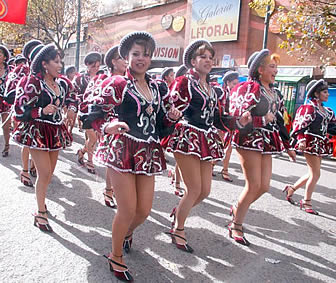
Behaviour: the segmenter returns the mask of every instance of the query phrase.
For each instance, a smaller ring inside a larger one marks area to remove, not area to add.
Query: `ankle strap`
[[[21,171],[27,173],[29,171],[27,170],[23,170]]]
[[[235,222],[231,222],[235,225],[237,226],[241,226],[243,225]]]
[[[178,228],[174,229],[177,231],[184,231],[184,228],[180,229]]]
[[[45,211],[38,211],[38,213],[43,214],[47,214],[48,213],[47,210]]]
[[[311,201],[311,199],[304,199],[304,203],[305,202]]]
[[[124,255],[119,256],[112,253],[112,256],[119,258],[122,258],[123,256]]]

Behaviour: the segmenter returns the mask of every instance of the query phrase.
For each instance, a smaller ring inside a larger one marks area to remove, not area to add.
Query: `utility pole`
[[[78,11],[77,28],[76,45],[76,58],[75,65],[78,72],[79,72],[79,67],[80,49],[80,40],[81,22],[81,0],[78,0]]]
[[[264,31],[263,44],[263,49],[267,48],[268,34],[270,18],[271,12],[270,13],[271,7],[271,6],[269,3],[266,8],[266,13],[265,20],[264,24],[265,23]]]

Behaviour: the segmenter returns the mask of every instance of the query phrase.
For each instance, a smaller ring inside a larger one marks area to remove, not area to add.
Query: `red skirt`
[[[225,148],[221,138],[218,133],[218,130],[214,127],[210,127],[208,131],[201,129],[195,127],[188,124],[182,123],[177,123],[174,130],[167,143],[167,152],[176,152],[181,153],[187,155],[193,155],[198,157],[202,160],[211,161],[222,160],[225,155]]]
[[[55,150],[59,150],[71,146],[72,142],[72,137],[64,124],[56,125],[44,122],[34,121],[29,122],[20,122],[13,132],[12,137],[14,141],[21,145],[26,146],[33,149],[54,151]]]
[[[121,172],[136,174],[144,174],[149,176],[159,174],[166,169],[166,163],[163,150],[159,142],[152,141],[150,142],[143,141],[126,134],[119,135],[103,135],[96,152],[96,159],[101,164]]]
[[[255,129],[250,133],[243,136],[239,134],[239,131],[234,131],[232,139],[232,145],[237,148],[258,151],[264,154],[277,154],[283,152],[285,149],[284,145],[282,141],[278,130],[270,131],[265,130],[261,129]]]
[[[324,137],[324,138],[308,134],[305,134],[306,142],[306,148],[304,152],[305,153],[319,156],[323,157],[324,156],[332,155],[333,151],[332,143],[330,141],[327,137]],[[294,148],[299,151],[297,147],[299,147],[297,143]]]

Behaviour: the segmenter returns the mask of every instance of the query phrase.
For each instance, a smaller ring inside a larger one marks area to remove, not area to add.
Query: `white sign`
[[[225,68],[229,68],[230,66],[231,56],[229,55],[223,55],[222,62],[222,67]]]
[[[154,51],[154,53],[152,59],[154,61],[162,61],[179,62],[181,50],[181,48],[176,46],[158,45],[157,45]]]

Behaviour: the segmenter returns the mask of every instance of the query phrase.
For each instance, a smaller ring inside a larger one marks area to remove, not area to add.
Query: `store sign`
[[[181,48],[177,46],[163,45],[157,45],[154,51],[152,59],[154,61],[163,61],[178,62],[180,58],[180,56]]]
[[[201,38],[205,38],[211,42],[224,41],[234,41],[238,39],[239,20],[240,12],[240,0],[194,0],[192,6],[191,35],[191,39],[193,40]]]

